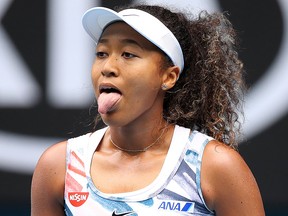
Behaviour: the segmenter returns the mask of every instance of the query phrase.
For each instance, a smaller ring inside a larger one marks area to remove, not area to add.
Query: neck
[[[142,127],[139,129],[132,128],[127,130],[127,128],[116,128],[110,127],[107,135],[111,146],[125,152],[133,152],[135,153],[140,152],[144,152],[149,150],[156,146],[160,149],[160,145],[164,143],[166,135],[171,127],[165,120],[160,123],[156,124],[157,126]]]

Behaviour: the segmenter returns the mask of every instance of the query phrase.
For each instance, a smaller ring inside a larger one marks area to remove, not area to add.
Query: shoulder
[[[63,164],[65,168],[65,161],[66,153],[67,141],[62,141],[51,146],[44,151],[39,160],[36,167],[35,171],[39,171],[39,168],[43,169],[47,169],[49,168],[53,169],[57,169],[62,167]],[[64,164],[60,163],[63,162],[64,162]]]
[[[45,150],[39,159],[33,174],[33,180],[43,179],[46,182],[58,180],[59,182],[62,177],[64,182],[64,178],[66,166],[66,151],[67,141],[62,141],[51,146]]]
[[[238,212],[244,215],[254,212],[252,215],[264,215],[261,196],[255,179],[251,171],[241,156],[237,151],[222,143],[212,140],[207,145],[204,151],[203,157],[201,179],[203,194],[209,207],[215,210],[220,215],[232,215]]]
[[[222,143],[215,140],[211,140],[206,146],[205,150],[204,151],[204,156],[207,160],[206,159],[206,163],[209,163],[210,167],[211,168],[215,168],[210,170],[214,171],[212,170],[218,171],[216,172],[223,170],[223,166],[227,169],[231,168],[230,169],[234,170],[236,165],[241,166],[245,166],[246,164],[238,152],[232,148]],[[216,169],[221,168],[221,170]]]
[[[35,212],[51,209],[58,209],[62,208],[63,204],[64,184],[66,168],[66,149],[67,141],[63,141],[53,145],[44,151],[39,160],[34,171],[32,180],[31,197],[32,211],[37,215]]]
[[[201,183],[204,196],[213,206],[217,197],[218,198],[220,193],[224,193],[229,185],[230,183],[234,184],[238,182],[240,175],[242,179],[243,176],[250,172],[248,167],[242,158],[237,151],[224,144],[214,140],[211,140],[206,146],[203,155],[202,162]],[[213,202],[210,200],[212,198]]]

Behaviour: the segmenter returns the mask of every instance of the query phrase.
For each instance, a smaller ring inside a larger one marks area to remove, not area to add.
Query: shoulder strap
[[[209,142],[210,141],[215,139],[207,135],[197,131],[193,131],[190,136],[189,138],[190,142],[190,146],[189,148],[195,155],[197,159],[194,161],[196,168],[196,180],[197,190],[203,203],[207,209],[208,210],[212,213],[213,213],[207,206],[204,199],[202,192],[201,185],[201,178],[200,180],[201,174],[201,169],[203,153],[206,146]]]
[[[193,131],[190,136],[189,138],[190,144],[190,149],[196,153],[198,154],[198,160],[202,161],[202,158],[204,150],[209,141],[213,140],[213,138],[207,135],[197,131]]]

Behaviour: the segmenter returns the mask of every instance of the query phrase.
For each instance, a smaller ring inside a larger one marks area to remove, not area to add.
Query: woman
[[[235,33],[230,23],[223,15],[202,13],[197,20],[189,20],[184,14],[174,12],[159,6],[149,6],[142,5],[116,12],[105,8],[92,8],[83,15],[83,27],[96,43],[96,56],[92,69],[92,80],[101,118],[107,127],[93,132],[55,145],[46,150],[38,162],[33,178],[32,187],[32,215],[118,215],[218,215],[225,216],[242,215],[264,215],[263,205],[257,184],[250,170],[236,150],[236,139],[239,129],[238,115],[244,91],[244,84],[242,79],[243,67],[235,49]]]

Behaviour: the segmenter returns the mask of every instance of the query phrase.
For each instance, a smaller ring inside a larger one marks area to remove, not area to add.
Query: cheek
[[[98,81],[101,74],[101,72],[95,68],[97,68],[97,67],[93,65],[92,67],[91,74],[91,78],[93,85],[94,89],[96,89],[98,85]]]
[[[133,86],[133,88],[134,94],[138,95],[138,100],[142,100],[140,99],[144,97],[147,98],[151,97],[151,99],[155,97],[159,91],[161,87],[161,78],[159,74],[159,70],[150,66],[145,65],[139,69],[138,68],[134,70],[133,71],[134,74],[131,74],[132,79],[130,78],[128,82],[129,86]],[[141,71],[141,73],[135,73],[137,71]],[[142,69],[145,68],[144,70]]]
[[[136,104],[143,104],[147,103],[147,106],[150,102],[148,101],[154,101],[155,99],[158,95],[160,87],[158,86],[160,86],[159,82],[155,80],[156,77],[154,77],[154,82],[151,82],[151,78],[150,76],[150,80],[144,79],[143,78],[143,77],[136,80],[134,80],[129,83],[133,82],[133,88],[131,91],[132,94]]]

